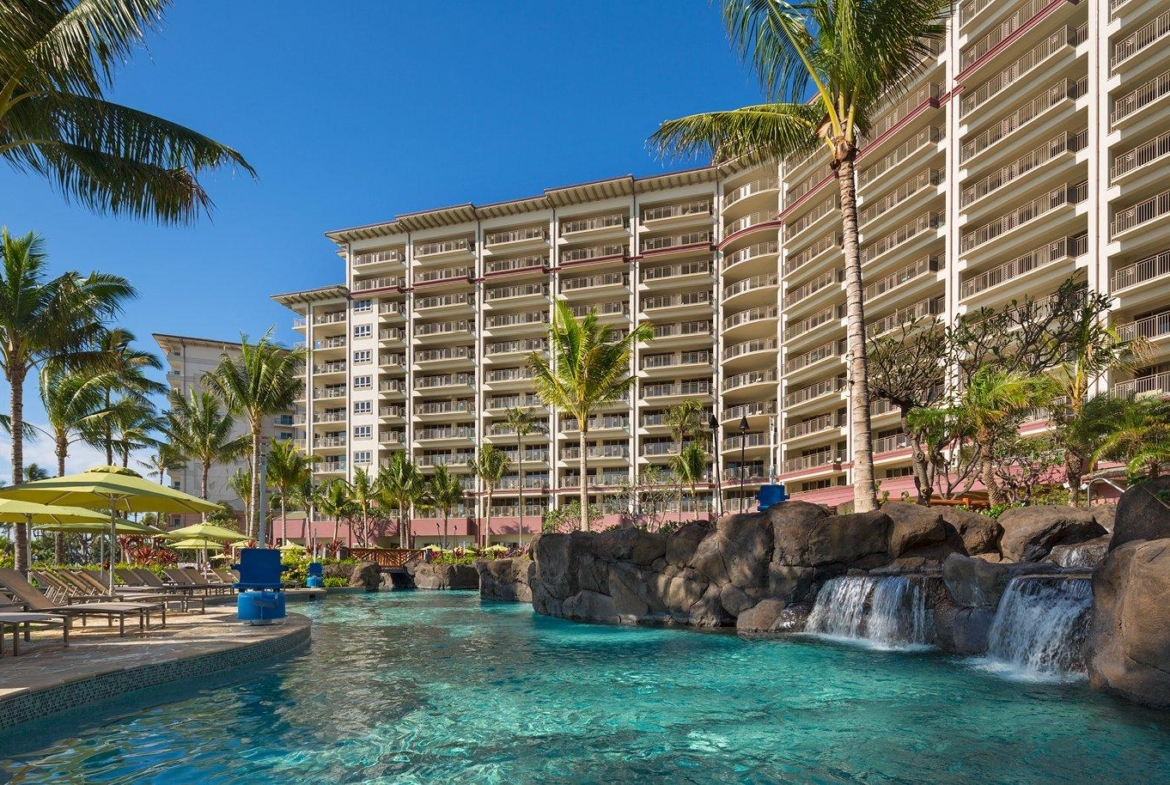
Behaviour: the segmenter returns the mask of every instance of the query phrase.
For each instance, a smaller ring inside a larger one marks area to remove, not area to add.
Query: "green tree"
[[[319,460],[319,456],[307,456],[298,448],[292,439],[274,441],[268,455],[266,477],[268,485],[276,491],[279,496],[281,523],[281,541],[287,543],[287,512],[288,502],[296,497],[307,481],[311,482],[313,460]]]
[[[84,277],[73,271],[49,280],[43,241],[32,233],[14,238],[4,228],[0,233],[0,363],[10,390],[9,426],[12,437],[11,451],[12,483],[17,484],[23,481],[24,385],[29,373],[50,360],[64,367],[75,367],[76,359],[95,345],[105,331],[104,323],[119,312],[124,302],[136,294],[126,279],[96,272]],[[16,569],[27,572],[27,529],[23,522],[15,525]]]
[[[0,103],[0,155],[18,170],[42,174],[67,197],[95,211],[153,219],[166,223],[188,222],[211,208],[211,200],[197,179],[201,173],[226,167],[255,173],[238,152],[173,122],[106,100],[116,67],[126,61],[149,32],[159,27],[168,0],[135,0],[121,3],[104,0],[7,0],[0,7]]]
[[[25,470],[25,482],[32,482],[47,479],[51,476],[48,470],[35,463],[30,463]]]
[[[95,424],[101,428],[101,440],[105,450],[107,465],[114,465],[116,451],[125,454],[124,445],[118,444],[115,435],[121,430],[135,431],[145,423],[147,407],[152,407],[148,396],[166,394],[167,386],[147,376],[147,372],[161,370],[161,363],[153,353],[133,348],[134,333],[120,327],[115,327],[104,332],[94,349],[85,356],[85,362],[93,370],[101,373],[105,413]]]
[[[486,517],[483,545],[486,549],[490,544],[490,532],[493,495],[504,473],[512,463],[505,453],[491,444],[484,444],[479,450],[475,458],[468,460],[468,466],[472,473],[482,481],[486,496]],[[521,496],[521,509],[524,501]]]
[[[541,427],[531,411],[523,407],[514,407],[507,410],[506,421],[516,435],[520,503],[519,504],[518,543],[523,546],[525,504],[526,479],[523,461],[523,439]]]
[[[306,515],[306,538],[319,509],[322,497],[322,487],[313,481],[312,471],[303,477],[301,482],[293,491],[293,498],[304,508]],[[319,456],[305,456],[311,460],[317,460]]]
[[[243,502],[245,506],[244,515],[244,532],[248,539],[256,541],[257,535],[251,528],[250,523],[252,519],[252,490],[253,486],[251,469],[247,467],[238,469],[229,476],[228,485]]]
[[[248,423],[251,441],[249,468],[252,474],[249,502],[248,531],[253,535],[259,528],[258,512],[259,472],[263,425],[267,417],[284,412],[292,408],[302,388],[299,366],[304,362],[304,348],[288,350],[278,346],[270,340],[271,329],[255,343],[249,343],[246,336],[241,336],[240,356],[236,359],[225,353],[216,369],[205,377],[208,387],[216,392],[232,414],[244,416]]]
[[[692,442],[671,458],[670,467],[680,484],[685,484],[689,489],[689,495],[694,508],[695,488],[697,484],[705,479],[707,468],[707,456],[700,445],[696,442]],[[682,507],[680,498],[679,510],[680,516],[678,520],[682,520]]]
[[[676,443],[675,458],[681,456],[684,448],[684,443],[702,432],[707,423],[707,411],[704,405],[697,399],[692,398],[684,401],[680,404],[671,407],[664,413],[663,424],[667,426]],[[684,480],[681,474],[676,471],[678,509],[681,516]]]
[[[348,495],[355,509],[355,517],[359,524],[356,534],[359,543],[368,547],[371,532],[372,520],[376,513],[381,493],[377,480],[364,468],[357,468],[354,472],[353,480],[348,483]]]
[[[113,444],[123,468],[128,468],[131,453],[136,450],[157,447],[158,439],[153,435],[162,430],[165,425],[165,418],[159,415],[153,403],[149,398],[135,395],[125,396],[114,402],[109,418],[113,424]]]
[[[384,505],[397,510],[399,531],[400,547],[407,548],[410,543],[410,511],[413,505],[421,499],[426,489],[426,480],[404,451],[397,451],[392,454],[388,462],[379,473],[379,484]]]
[[[576,418],[579,428],[580,509],[588,512],[587,441],[590,417],[602,406],[620,399],[635,383],[636,377],[630,373],[630,360],[636,343],[650,341],[653,335],[652,326],[645,322],[638,324],[625,337],[618,338],[612,328],[601,323],[595,309],[580,320],[574,316],[567,302],[557,300],[548,333],[552,362],[539,353],[532,353],[528,361],[534,372],[533,385],[537,394],[544,403]],[[589,520],[586,514],[581,521],[581,528],[589,529]]]
[[[333,541],[339,540],[339,528],[341,520],[351,521],[356,512],[356,508],[350,496],[348,484],[339,477],[328,482],[321,488],[319,504],[322,513],[333,518],[334,524]]]
[[[850,402],[852,413],[855,511],[863,512],[876,508],[870,425],[869,395],[855,166],[860,140],[890,96],[905,88],[921,72],[924,59],[934,57],[929,46],[944,39],[951,0],[870,0],[863,2],[760,0],[723,0],[723,19],[734,48],[760,79],[767,103],[731,110],[695,115],[665,122],[650,139],[662,153],[688,154],[711,153],[716,164],[739,160],[757,162],[826,150],[839,187],[845,269]]]
[[[1095,457],[1101,459],[1119,460],[1127,464],[1130,475],[1155,477],[1160,473],[1160,464],[1170,459],[1170,401],[1151,397],[1122,399],[1123,404],[1108,433],[1100,444]]]
[[[443,548],[447,548],[448,544],[449,517],[452,511],[456,509],[463,500],[465,492],[459,477],[451,473],[445,465],[439,465],[427,481],[427,495],[430,505],[443,515]]]
[[[153,475],[157,475],[160,485],[165,484],[165,475],[183,469],[186,464],[186,460],[175,446],[168,442],[158,442],[156,451],[144,461],[139,461],[139,465],[146,469]],[[166,422],[164,418],[163,427],[165,434]]]
[[[231,438],[235,419],[223,409],[221,402],[212,391],[191,389],[186,397],[176,391],[170,395],[170,410],[167,414],[163,430],[170,443],[181,456],[199,463],[201,472],[200,497],[208,499],[208,475],[212,466],[219,463],[227,463],[244,454],[248,446],[247,437]]]

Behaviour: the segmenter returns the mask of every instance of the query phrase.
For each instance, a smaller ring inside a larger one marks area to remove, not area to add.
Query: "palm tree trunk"
[[[258,426],[252,426],[252,459],[250,469],[251,480],[249,492],[250,501],[249,502],[248,525],[251,536],[256,536],[259,531],[259,498],[260,468],[261,434]],[[259,545],[264,548],[264,543]]]
[[[1066,481],[1069,487],[1069,505],[1075,507],[1079,506],[1080,498],[1080,487],[1087,461],[1079,455],[1070,450],[1066,455],[1065,466]]]
[[[10,418],[12,445],[11,450],[12,474],[12,485],[20,485],[24,480],[23,453],[23,385],[26,372],[25,368],[13,368],[9,372],[10,394]],[[28,529],[25,521],[17,521],[14,530],[14,568],[23,575],[27,575],[28,567]]]
[[[205,461],[202,463],[201,484],[201,496],[204,500],[208,499],[208,479],[210,466],[210,462]],[[201,521],[207,521],[207,513],[203,512],[201,515]]]
[[[491,521],[492,499],[492,487],[489,485],[486,498],[487,504],[487,508],[485,518],[485,529],[483,541],[483,547],[486,548],[490,545],[490,529]]]
[[[981,434],[979,441],[981,445],[981,474],[988,496],[989,506],[994,507],[1001,503],[1001,495],[994,476],[993,446],[991,437],[987,434]]]
[[[449,509],[444,508],[444,520],[442,544],[443,549],[447,549],[448,545],[448,531],[449,513]]]
[[[282,490],[281,497],[281,536],[282,544],[288,544],[287,533],[287,523],[285,497],[286,493]]]
[[[853,158],[855,151],[850,144],[850,153],[841,157],[836,172],[840,193],[844,245],[847,311],[847,347],[849,359],[849,395],[852,412],[854,512],[869,512],[877,507],[872,451],[867,352],[866,348],[861,259],[859,245],[855,176]]]
[[[525,507],[525,477],[522,452],[523,449],[518,428],[517,430],[517,445],[518,449],[517,453],[519,484],[519,499],[518,546],[523,548],[524,521]]]
[[[580,429],[579,440],[580,504],[580,513],[579,530],[590,530],[588,510],[587,452],[587,434],[586,417],[577,416]]]

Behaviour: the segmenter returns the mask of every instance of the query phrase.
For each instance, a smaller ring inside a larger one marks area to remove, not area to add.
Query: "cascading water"
[[[904,576],[861,577],[850,576],[831,579],[820,589],[806,626],[806,632],[837,638],[856,640],[887,648],[900,648],[930,645],[934,641],[933,614],[927,606],[926,580],[920,577]]]
[[[1024,577],[1012,579],[1006,588],[999,604],[989,635],[988,655],[994,665],[1032,676],[1057,677],[1084,672],[1083,650],[1089,622],[1092,599],[1091,580],[1086,578]]]

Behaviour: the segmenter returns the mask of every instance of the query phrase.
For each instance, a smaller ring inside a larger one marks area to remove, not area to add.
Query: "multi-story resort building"
[[[797,497],[834,504],[852,499],[838,187],[822,151],[809,157],[756,166],[705,168],[644,178],[622,177],[549,190],[539,196],[483,206],[465,205],[408,214],[383,223],[330,232],[346,263],[344,284],[275,297],[299,313],[296,324],[312,349],[297,437],[322,458],[321,477],[348,477],[360,466],[374,470],[396,450],[407,450],[424,469],[444,463],[460,474],[479,444],[494,443],[515,460],[494,498],[493,529],[514,532],[522,508],[532,532],[543,509],[574,498],[578,485],[578,423],[540,405],[531,390],[527,357],[545,349],[551,302],[563,298],[579,315],[593,309],[620,331],[643,319],[653,324],[654,340],[639,346],[633,363],[639,380],[630,398],[605,409],[588,428],[589,482],[599,501],[650,465],[664,465],[676,448],[662,420],[665,410],[689,397],[701,401],[721,422],[717,459],[727,509],[737,509],[741,479],[749,496],[772,474]],[[935,315],[948,321],[970,310],[1052,292],[1070,276],[1116,298],[1111,320],[1125,337],[1142,336],[1155,348],[1147,368],[1108,381],[1113,391],[1170,391],[1170,115],[1170,3],[1163,0],[967,0],[958,7],[947,39],[913,85],[875,116],[857,164],[866,314],[870,336],[888,332],[914,316]],[[894,410],[879,400],[872,407],[876,476],[894,496],[911,485],[909,453]],[[502,418],[512,406],[532,406],[544,428],[518,442]],[[696,510],[711,509],[713,482],[701,489]],[[521,509],[516,458],[522,457],[527,476]],[[418,519],[415,534],[434,537],[438,523]],[[461,533],[474,532],[476,510],[467,509]]]

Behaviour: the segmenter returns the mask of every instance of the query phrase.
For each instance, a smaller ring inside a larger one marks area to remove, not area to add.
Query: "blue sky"
[[[99,269],[128,277],[141,293],[122,320],[145,348],[154,349],[153,331],[234,340],[242,332],[254,337],[275,325],[278,339],[291,342],[291,313],[269,300],[269,294],[341,281],[343,269],[323,231],[393,218],[397,214],[469,201],[481,204],[540,193],[543,188],[626,174],[642,175],[694,164],[657,162],[646,150],[645,139],[664,118],[757,102],[760,92],[728,48],[716,7],[703,0],[531,0],[426,3],[368,0],[179,0],[150,42],[118,73],[112,99],[189,126],[239,149],[258,171],[258,180],[223,172],[204,179],[217,210],[192,227],[168,227],[96,215],[69,204],[42,181],[0,165],[0,223],[14,232],[36,231],[45,237],[54,271]],[[44,440],[26,447],[26,460],[51,465],[51,446]],[[93,455],[79,450],[69,470],[93,464]],[[41,416],[30,384],[28,419],[39,423]],[[8,445],[0,452],[0,476],[8,476]]]

